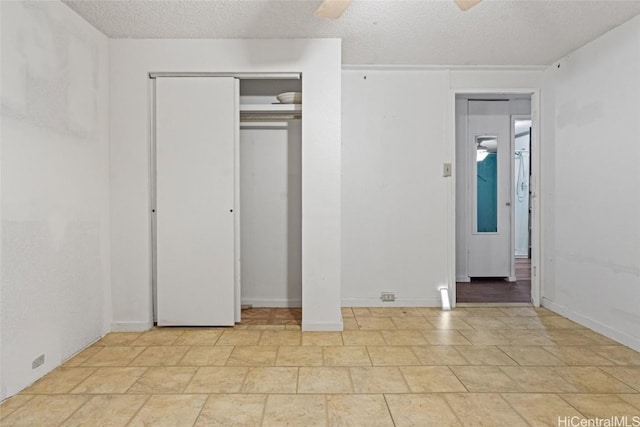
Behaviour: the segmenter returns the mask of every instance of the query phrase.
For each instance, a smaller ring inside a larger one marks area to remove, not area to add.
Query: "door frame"
[[[541,156],[540,131],[540,88],[515,88],[493,89],[482,88],[478,89],[470,88],[451,89],[449,96],[449,154],[452,166],[456,164],[456,96],[484,94],[491,95],[531,95],[531,109],[532,131],[530,148],[531,152],[531,176],[530,183],[532,216],[531,221],[531,244],[532,248],[531,259],[531,302],[536,307],[540,307],[541,293],[541,277],[540,261],[542,256],[541,233],[541,194],[540,160]],[[456,178],[457,174],[455,170],[449,181],[449,209],[447,233],[449,242],[448,271],[448,290],[452,308],[456,306]],[[510,133],[513,135],[513,128]],[[513,218],[513,208],[511,214]],[[512,220],[512,229],[514,225]]]

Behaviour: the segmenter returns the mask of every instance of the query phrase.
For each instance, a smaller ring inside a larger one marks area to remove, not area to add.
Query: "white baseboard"
[[[471,282],[471,278],[468,276],[457,276],[456,278],[456,282]]]
[[[134,332],[145,331],[150,330],[153,326],[153,322],[115,322],[111,324],[111,332]]]
[[[249,298],[242,298],[242,305],[250,305],[254,307],[286,308],[298,308],[302,306],[302,301],[299,299],[271,299]]]
[[[303,320],[301,329],[304,331],[343,331],[344,327],[342,321],[336,322],[309,322]]]
[[[595,331],[607,337],[631,348],[637,351],[640,351],[640,341],[639,339],[625,333],[612,328],[600,322],[582,314],[578,313],[563,306],[555,303],[547,298],[543,297],[541,303],[542,306],[567,318]]]
[[[439,297],[427,298],[398,298],[392,302],[382,302],[378,297],[374,297],[370,298],[341,298],[341,305],[344,307],[441,307],[441,302]]]

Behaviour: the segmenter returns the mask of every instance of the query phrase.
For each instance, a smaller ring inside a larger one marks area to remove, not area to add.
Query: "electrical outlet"
[[[44,364],[45,360],[45,354],[42,354],[33,360],[32,365],[32,369],[35,369]]]
[[[390,292],[382,292],[381,295],[381,301],[386,302],[394,302],[395,300],[395,294]]]

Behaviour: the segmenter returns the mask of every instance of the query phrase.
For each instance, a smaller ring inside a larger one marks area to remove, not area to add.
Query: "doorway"
[[[539,303],[538,280],[532,288],[532,264],[533,244],[532,233],[537,227],[533,224],[534,206],[531,202],[536,195],[531,191],[532,155],[532,94],[483,93],[479,94],[457,94],[455,98],[456,209],[455,268],[455,302],[460,303]]]

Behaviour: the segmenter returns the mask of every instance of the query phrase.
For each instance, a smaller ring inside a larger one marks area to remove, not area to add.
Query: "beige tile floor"
[[[296,322],[282,317],[271,325],[253,321],[230,328],[164,328],[142,333],[111,333],[0,406],[1,426],[118,426],[122,425],[231,426],[393,426],[487,425],[491,426],[558,425],[558,417],[583,417],[640,416],[640,354],[547,310],[524,307],[486,308],[466,307],[447,312],[431,308],[343,308],[344,333],[302,332]]]

